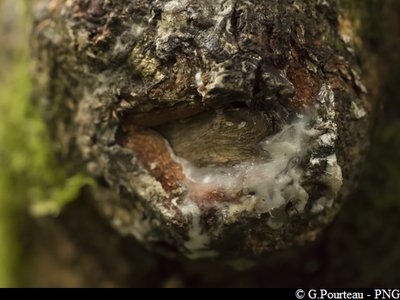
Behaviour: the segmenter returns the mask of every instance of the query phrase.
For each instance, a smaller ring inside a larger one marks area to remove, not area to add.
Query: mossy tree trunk
[[[381,47],[372,56],[364,55],[367,87],[375,98],[398,99],[388,103],[387,119],[380,128],[376,139],[384,148],[375,147],[367,163],[368,171],[361,181],[361,189],[354,193],[343,209],[336,222],[327,229],[319,240],[303,247],[270,253],[258,261],[258,266],[243,272],[236,272],[229,266],[215,262],[193,262],[182,259],[172,259],[146,251],[132,237],[122,237],[112,229],[98,207],[89,188],[83,190],[77,200],[65,207],[57,218],[30,219],[31,226],[27,231],[31,237],[23,241],[29,257],[21,283],[26,286],[162,286],[169,287],[192,286],[342,286],[347,285],[384,286],[398,283],[399,277],[396,271],[400,264],[399,253],[400,245],[396,241],[396,229],[399,225],[400,202],[378,193],[383,184],[390,185],[387,178],[375,175],[378,170],[391,176],[395,183],[398,179],[396,171],[381,164],[382,156],[388,156],[387,160],[399,159],[395,149],[387,155],[387,144],[391,145],[400,139],[393,128],[399,128],[393,111],[398,111],[399,94],[396,88],[396,64],[400,67],[399,56],[392,52],[400,45],[395,23],[399,21],[400,10],[396,1],[389,1],[384,5],[369,0],[367,4],[346,1],[345,6],[348,11],[345,17],[356,22],[362,20],[359,27],[368,27],[365,32],[370,33],[373,28],[375,33],[358,42],[359,49],[369,54],[378,40]],[[57,150],[61,165],[67,165],[68,172],[80,171],[80,166],[72,163],[71,158],[81,161],[81,153],[72,145],[76,137],[70,137],[68,126],[74,127],[77,120],[49,105],[47,113],[48,122],[53,125],[52,136],[63,143]],[[50,95],[63,107],[74,106],[74,95],[69,95],[72,99],[66,99],[64,83],[54,81]],[[88,55],[100,69],[102,62],[98,54],[111,49],[101,49],[107,45],[107,33],[93,32],[98,40],[98,52]],[[86,2],[76,1],[86,6],[94,23],[101,22],[101,1]],[[46,75],[59,79],[57,74],[75,66],[64,66],[60,62],[51,68],[36,63],[36,67],[51,72]],[[64,5],[64,1],[36,1],[58,10],[57,5]],[[85,49],[85,44],[90,37],[77,35],[77,42]],[[52,52],[51,47],[58,47],[55,40],[45,52],[40,54],[45,56]],[[115,65],[124,60],[116,57]],[[351,178],[348,184],[355,184],[355,179]],[[366,250],[365,244],[375,244]],[[52,12],[44,6],[43,12]],[[54,26],[55,35],[60,28]],[[38,77],[37,81],[49,80]],[[372,76],[378,71],[381,76]],[[369,261],[371,265],[366,265],[364,261]],[[380,109],[374,106],[375,113]],[[334,21],[331,26],[338,26]],[[396,145],[400,150],[400,142]]]

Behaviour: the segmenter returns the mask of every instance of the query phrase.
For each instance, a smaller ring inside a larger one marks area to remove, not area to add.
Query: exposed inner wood
[[[179,185],[185,178],[181,165],[173,159],[171,154],[165,141],[157,132],[149,129],[144,129],[132,124],[122,126],[118,139],[121,145],[134,151],[140,161],[144,166],[162,185],[165,190],[169,192],[179,187]]]
[[[198,186],[190,184],[185,176],[183,168],[174,154],[188,161],[197,167],[224,166],[230,166],[245,161],[255,161],[265,160],[266,152],[260,148],[259,143],[274,131],[273,121],[262,113],[256,113],[248,109],[231,108],[203,112],[191,117],[164,123],[169,118],[176,119],[179,114],[164,114],[164,118],[157,118],[158,113],[154,115],[142,113],[135,115],[131,115],[125,121],[118,135],[119,144],[134,151],[140,161],[144,166],[162,185],[167,192],[173,191],[186,183],[191,191],[191,196],[200,201],[207,201],[226,198],[224,192],[213,189],[208,190],[207,185]],[[146,128],[142,125],[154,126],[159,123],[165,124],[151,128]],[[137,119],[139,124],[134,123]]]
[[[130,143],[141,159],[150,160],[160,157],[158,161],[167,155],[160,152],[169,151],[162,136],[168,141],[176,155],[187,160],[198,167],[223,165],[228,166],[245,161],[256,161],[265,159],[265,152],[260,149],[259,144],[265,137],[275,132],[277,129],[273,119],[260,112],[256,112],[246,108],[231,108],[212,110],[208,110],[201,104],[176,106],[143,113],[131,113],[127,115],[122,128],[126,135],[130,136]]]
[[[142,164],[148,169],[149,173],[157,179],[162,185],[165,190],[170,193],[181,186],[186,184],[186,188],[188,188],[191,198],[198,203],[206,203],[222,201],[238,201],[242,195],[242,191],[233,197],[228,198],[224,191],[217,189],[211,185],[192,183],[186,178],[181,164],[174,159],[170,151],[164,138],[159,134],[153,130],[140,128],[135,125],[125,125],[121,130],[118,138],[121,145],[134,151]]]
[[[242,109],[224,109],[226,110],[208,111],[200,114],[194,117],[180,120],[162,125],[156,128],[169,142],[177,155],[189,161],[196,166],[201,167],[205,166],[230,165],[245,161],[256,161],[265,159],[265,153],[259,147],[259,143],[267,136],[273,132],[273,125],[271,120],[262,114]]]

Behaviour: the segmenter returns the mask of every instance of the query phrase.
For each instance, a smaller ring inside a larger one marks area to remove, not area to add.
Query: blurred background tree
[[[254,269],[243,272],[236,272],[225,266],[171,260],[148,253],[132,240],[118,236],[99,216],[90,203],[88,194],[81,187],[92,182],[81,175],[70,177],[55,161],[44,125],[38,116],[30,97],[29,58],[29,21],[28,1],[0,0],[0,286],[67,287],[99,286],[106,287],[141,286],[189,287],[196,286],[235,287],[334,286],[390,287],[400,283],[400,241],[398,233],[400,226],[400,105],[400,0],[342,0],[341,5],[361,32],[366,66],[371,75],[368,80],[371,97],[378,97],[384,104],[373,140],[372,147],[359,188],[347,202],[336,220],[315,243],[303,247],[270,254]]]

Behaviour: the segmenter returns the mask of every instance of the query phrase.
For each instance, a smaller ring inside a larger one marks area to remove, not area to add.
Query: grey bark
[[[34,23],[32,43],[35,62],[36,94],[55,141],[59,144],[61,160],[71,162],[71,170],[83,170],[104,184],[93,192],[99,210],[121,234],[133,236],[149,249],[172,255],[183,254],[190,258],[218,257],[226,261],[249,257],[313,240],[322,228],[331,221],[348,193],[353,189],[359,164],[367,149],[374,108],[373,100],[367,98],[357,61],[356,33],[338,13],[335,1],[132,1],[75,1],[36,1],[33,5]],[[203,173],[211,174],[212,184],[207,183]]]
[[[366,56],[373,74],[367,81],[370,96],[377,97],[374,88],[381,78],[384,88],[378,97],[387,101],[387,110],[378,137],[376,147],[368,162],[374,176],[364,177],[361,190],[351,197],[334,224],[327,229],[321,239],[305,247],[271,253],[258,260],[257,266],[250,271],[238,273],[217,263],[191,263],[180,260],[171,260],[146,252],[130,238],[119,236],[109,228],[103,217],[98,216],[89,195],[85,193],[79,200],[65,209],[59,218],[45,220],[35,221],[21,238],[27,242],[26,257],[30,257],[29,264],[24,266],[25,286],[171,286],[256,287],[300,286],[305,287],[326,286],[349,287],[359,286],[372,287],[392,287],[399,283],[399,247],[398,243],[399,211],[397,206],[381,207],[381,198],[374,199],[370,192],[371,188],[383,192],[383,187],[394,182],[381,166],[397,164],[392,155],[396,152],[392,139],[382,146],[381,137],[388,137],[387,130],[393,127],[398,115],[398,67],[399,62],[397,52],[392,50],[398,48],[399,40],[395,25],[399,20],[396,8],[397,2],[388,0],[384,5],[378,1],[362,1],[360,6],[366,6],[371,12],[363,21],[367,35],[363,45],[365,51],[369,46],[380,55],[379,66],[373,65],[374,61],[371,55]],[[53,121],[50,127],[54,129],[57,122]],[[382,179],[377,182],[376,175]],[[393,191],[388,187],[387,192]]]

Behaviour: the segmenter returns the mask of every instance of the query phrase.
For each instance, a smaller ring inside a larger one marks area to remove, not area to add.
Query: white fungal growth
[[[201,213],[199,207],[192,201],[186,199],[183,205],[180,206],[180,209],[183,215],[187,217],[192,218],[192,225],[188,232],[189,239],[184,243],[184,247],[190,252],[187,255],[188,258],[193,259],[206,258],[210,258],[218,256],[218,253],[214,251],[208,250],[208,247],[211,239],[210,236],[203,232],[202,227],[200,223],[200,215]]]
[[[186,176],[186,185],[189,191],[188,197],[193,200],[202,198],[212,191],[222,192],[228,198],[234,198],[240,195],[240,203],[230,205],[229,210],[230,214],[236,214],[245,211],[255,211],[259,214],[267,213],[286,204],[288,199],[297,199],[299,208],[302,212],[309,196],[301,186],[300,181],[304,172],[296,166],[296,160],[301,158],[304,154],[304,144],[309,139],[310,131],[306,129],[307,120],[299,120],[295,123],[286,126],[277,134],[264,140],[261,145],[270,158],[263,163],[245,162],[229,167],[220,167],[198,168],[182,158],[178,158]]]
[[[266,138],[259,145],[268,158],[262,161],[255,162],[247,161],[228,167],[197,167],[184,159],[173,155],[174,159],[181,164],[185,178],[184,184],[187,188],[187,194],[182,204],[176,205],[184,216],[191,224],[188,234],[189,238],[183,246],[191,253],[189,257],[194,259],[218,255],[208,249],[212,237],[204,229],[200,221],[202,200],[215,193],[222,194],[229,203],[223,201],[211,204],[218,207],[221,212],[220,219],[221,224],[233,224],[240,216],[257,217],[266,214],[270,215],[268,223],[271,228],[276,229],[280,227],[281,223],[273,217],[273,210],[284,207],[290,202],[300,215],[304,211],[310,196],[302,185],[304,181],[310,174],[299,164],[308,160],[310,166],[325,168],[322,175],[312,180],[326,185],[327,190],[324,196],[316,200],[311,209],[315,214],[331,206],[342,185],[342,173],[334,152],[338,134],[337,124],[335,122],[336,115],[334,93],[329,85],[323,85],[319,93],[315,110],[283,127],[280,132]],[[332,150],[332,154],[325,156],[318,154],[320,148]],[[218,228],[211,234],[218,234]],[[238,126],[247,126],[244,122]]]
[[[260,163],[245,162],[229,167],[220,167],[198,168],[182,158],[176,158],[181,163],[186,179],[185,184],[188,189],[188,194],[183,204],[179,208],[184,216],[191,219],[192,225],[188,233],[189,239],[184,245],[186,249],[190,251],[190,258],[210,257],[217,254],[206,249],[212,238],[203,231],[200,221],[200,209],[196,203],[196,199],[203,199],[210,193],[217,191],[224,194],[227,199],[233,199],[239,195],[239,201],[225,206],[223,217],[226,223],[231,223],[243,213],[259,216],[286,205],[289,201],[293,201],[299,212],[303,212],[309,196],[300,184],[305,172],[296,165],[296,160],[304,156],[305,143],[308,139],[310,132],[306,129],[308,121],[304,119],[284,127],[281,132],[263,141],[261,147],[271,156],[267,161]],[[271,227],[277,224],[271,223]]]
[[[198,88],[202,88],[204,85],[202,78],[202,73],[200,69],[196,74],[195,77],[196,84]]]

